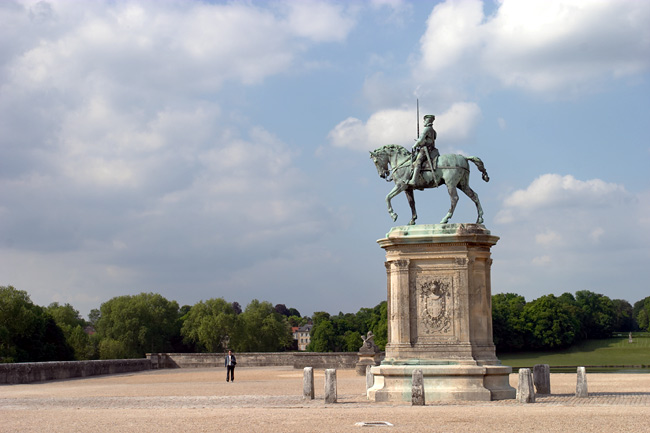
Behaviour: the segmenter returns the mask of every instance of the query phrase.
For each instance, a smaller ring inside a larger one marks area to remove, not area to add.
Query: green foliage
[[[97,331],[102,341],[99,346],[100,359],[129,358],[141,358],[148,352],[161,352],[168,351],[172,346],[172,342],[180,333],[179,307],[176,301],[169,301],[159,294],[149,293],[143,293],[133,296],[121,296],[113,298],[102,304],[100,309],[101,315],[97,322]]]
[[[503,364],[518,368],[530,368],[536,364],[548,364],[552,366],[568,366],[572,367],[583,366],[624,366],[643,365],[648,366],[650,362],[650,335],[633,334],[633,342],[629,344],[627,333],[615,338],[587,340],[574,344],[569,348],[553,351],[541,351],[500,354],[499,358]]]
[[[0,286],[0,362],[29,362],[67,360],[75,359],[73,350],[67,342],[62,330],[58,327],[54,319],[44,308],[34,305],[26,292],[18,290],[11,286]]]
[[[84,330],[86,323],[81,317],[78,311],[73,308],[70,304],[61,305],[55,302],[49,305],[46,310],[53,318],[58,327],[62,330],[66,340],[72,348],[74,352],[74,359],[81,360],[95,359],[98,355],[98,348],[96,343]]]
[[[301,327],[311,322],[309,317],[302,317],[294,315],[290,315],[287,319],[291,327]]]
[[[553,295],[545,295],[525,305],[523,311],[523,315],[527,333],[530,338],[527,346],[534,349],[547,348],[564,348],[569,346],[576,341],[577,334],[576,330],[580,329],[580,321],[575,315],[575,311],[570,304],[564,302]]]
[[[355,314],[340,312],[336,317],[324,312],[314,312],[314,325],[311,332],[311,342],[306,350],[316,352],[357,352],[363,343],[361,336],[366,335],[368,331],[372,331],[375,336],[375,342],[383,351],[387,341],[387,305],[385,301],[372,308],[362,308]]]
[[[355,314],[315,312],[312,318],[304,317],[294,308],[253,300],[243,312],[238,302],[228,303],[222,297],[179,308],[177,303],[152,293],[113,298],[89,313],[89,322],[99,331],[94,335],[87,335],[84,329],[87,324],[70,304],[54,303],[45,308],[33,304],[26,292],[10,287],[0,287],[0,362],[139,357],[150,351],[222,351],[226,342],[234,351],[282,351],[292,346],[291,327],[313,323],[311,341],[308,351],[357,351],[362,344],[362,337],[372,330],[375,342],[383,351],[387,342],[388,325],[387,302],[382,302],[372,308],[362,308]],[[650,330],[650,296],[632,305],[625,300],[616,300],[588,291],[578,291],[575,296],[565,292],[560,296],[548,295],[527,303],[522,296],[513,293],[492,296],[493,333],[495,345],[500,353],[530,350],[560,350],[588,339],[609,337],[613,331]]]
[[[499,294],[492,296],[493,337],[495,346],[501,351],[514,351],[524,349],[526,342],[526,332],[525,321],[523,315],[523,311],[526,304],[524,296],[508,293],[506,294]]]
[[[241,352],[252,352],[257,351],[264,352],[281,351],[291,346],[293,340],[290,326],[286,316],[278,313],[270,302],[261,302],[255,299],[249,303],[244,311],[239,317],[243,324],[243,333],[241,337],[233,342],[231,339],[231,346]]]
[[[226,302],[222,297],[200,302],[191,307],[189,311],[183,318],[183,322],[181,333],[186,341],[196,344],[200,351],[215,352],[220,352],[225,348],[224,346],[229,339],[234,342],[240,339],[242,334],[242,325],[236,311],[231,303]]]
[[[605,296],[588,291],[578,291],[576,294],[576,304],[580,310],[580,314],[581,330],[583,334],[583,339],[604,338],[609,337],[615,329],[616,317],[616,310],[611,299]]]
[[[638,329],[644,331],[650,332],[650,296],[635,303],[633,309],[633,315],[636,320]]]
[[[526,350],[544,350],[564,348],[584,340],[610,337],[614,331],[628,332],[636,328],[635,317],[643,319],[642,301],[636,303],[634,308],[625,300],[612,300],[606,296],[587,291],[578,291],[575,296],[569,293],[563,293],[559,298],[549,294],[527,304],[522,296],[511,294],[497,294],[492,297],[493,331],[494,341],[499,353]]]
[[[635,330],[635,322],[633,312],[633,307],[629,302],[625,300],[616,299],[612,301],[616,312],[616,316],[615,320],[614,329],[616,331],[629,332]]]
[[[329,319],[323,319],[313,326],[311,333],[311,341],[307,348],[308,351],[315,352],[331,352],[336,351],[336,344],[337,334],[333,324]]]

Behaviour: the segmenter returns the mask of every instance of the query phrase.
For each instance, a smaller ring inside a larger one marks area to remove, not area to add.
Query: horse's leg
[[[406,185],[402,184],[396,184],[386,197],[386,201],[389,213],[392,218],[393,221],[397,221],[396,220],[398,216],[394,211],[392,207],[391,202],[392,198],[394,197],[406,189]]]
[[[478,195],[478,194],[473,191],[469,185],[468,180],[464,180],[459,186],[459,187],[475,204],[477,208],[477,213],[478,215],[476,224],[482,224],[484,221],[483,216],[483,212]]]
[[[412,218],[408,224],[409,225],[414,225],[417,218],[414,195],[414,190],[410,188],[405,191],[405,192],[408,202],[412,212]]]
[[[447,185],[451,203],[451,206],[446,216],[442,219],[441,224],[447,224],[448,220],[452,217],[459,198],[457,193],[456,182],[448,182]]]

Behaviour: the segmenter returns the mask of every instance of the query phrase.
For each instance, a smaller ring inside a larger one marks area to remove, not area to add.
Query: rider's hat
[[[425,120],[429,118],[432,118],[430,119],[435,120],[435,115],[427,114],[429,115],[426,115],[423,117]]]

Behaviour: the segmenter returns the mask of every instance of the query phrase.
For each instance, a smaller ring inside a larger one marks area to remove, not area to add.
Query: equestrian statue
[[[468,157],[458,154],[446,154],[440,155],[435,147],[436,133],[432,126],[435,116],[431,115],[424,115],[424,130],[414,145],[411,152],[399,145],[389,144],[370,152],[370,156],[374,163],[380,176],[388,181],[394,181],[395,185],[386,197],[388,211],[394,222],[398,216],[394,211],[391,205],[392,198],[404,191],[413,215],[408,225],[414,225],[417,218],[414,196],[414,189],[422,190],[446,184],[452,205],[440,224],[446,224],[453,215],[458,201],[457,189],[461,190],[476,204],[478,216],[476,223],[483,224],[483,211],[478,196],[469,186],[469,165],[467,161],[472,161],[482,173],[482,178],[486,183],[490,180],[483,163],[480,158],[472,156]]]

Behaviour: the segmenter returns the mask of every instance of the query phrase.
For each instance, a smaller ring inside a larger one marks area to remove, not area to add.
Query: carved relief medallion
[[[451,301],[451,286],[450,282],[437,279],[427,279],[419,284],[418,290],[419,296],[419,316],[424,329],[427,333],[446,333],[450,331],[451,325],[450,303]]]

